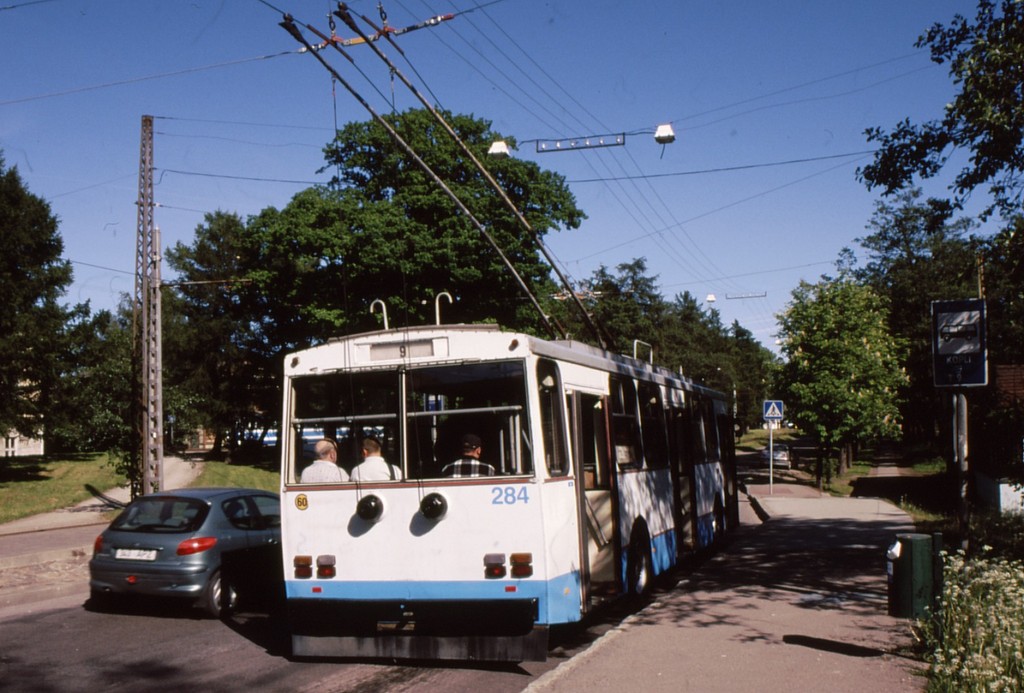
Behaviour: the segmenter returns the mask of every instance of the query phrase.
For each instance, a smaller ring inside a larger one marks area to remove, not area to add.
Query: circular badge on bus
[[[295,497],[295,506],[301,511],[305,511],[308,507],[308,497],[304,494],[300,494]]]

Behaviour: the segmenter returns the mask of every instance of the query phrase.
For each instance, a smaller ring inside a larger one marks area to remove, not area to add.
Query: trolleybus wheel
[[[727,527],[727,522],[724,507],[720,500],[716,499],[714,508],[713,519],[714,524],[713,531],[713,542],[720,545],[725,539]]]
[[[642,529],[634,533],[628,550],[627,569],[627,593],[631,596],[644,598],[650,595],[654,576],[653,563],[651,555],[650,542],[646,531]]]

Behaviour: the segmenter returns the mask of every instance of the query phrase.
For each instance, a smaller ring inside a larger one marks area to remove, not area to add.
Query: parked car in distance
[[[772,447],[773,463],[773,467],[779,467],[790,468],[791,464],[789,446],[785,443],[774,443]],[[768,461],[770,452],[768,446],[761,450],[761,458],[766,462]]]
[[[254,597],[269,604],[284,587],[280,551],[280,507],[278,494],[257,489],[239,488],[189,488],[144,495],[130,503],[95,540],[93,556],[89,563],[90,581],[90,606],[97,608],[115,605],[118,599],[134,595],[146,597],[175,597],[201,607],[215,617],[226,616],[235,608],[240,598]]]

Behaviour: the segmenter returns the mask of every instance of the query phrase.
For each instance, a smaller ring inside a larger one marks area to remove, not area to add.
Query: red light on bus
[[[484,555],[485,578],[490,579],[499,579],[505,577],[507,573],[505,565],[505,554],[495,553]]]
[[[317,578],[332,578],[336,576],[336,559],[334,555],[321,555],[317,557]]]
[[[510,558],[511,566],[511,573],[512,577],[521,578],[531,577],[533,575],[532,560],[532,553],[513,553]]]

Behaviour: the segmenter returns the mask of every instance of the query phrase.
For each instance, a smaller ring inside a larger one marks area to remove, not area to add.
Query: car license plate
[[[156,549],[139,549],[117,548],[114,555],[116,559],[129,560],[137,560],[152,561],[156,559],[157,553]]]

